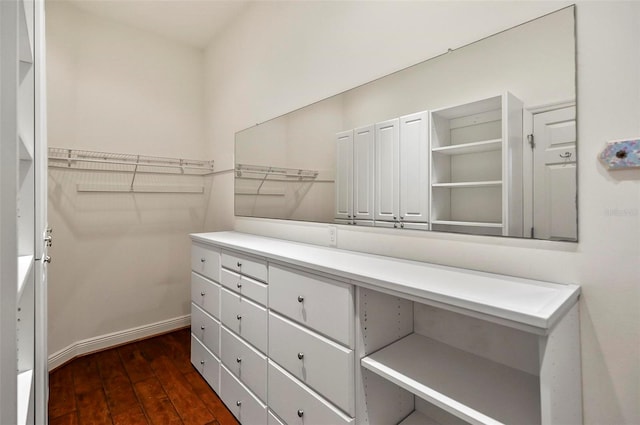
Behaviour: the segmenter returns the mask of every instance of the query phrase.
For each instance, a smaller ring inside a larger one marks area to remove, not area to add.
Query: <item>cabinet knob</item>
[[[200,362],[201,365],[204,365],[205,363],[204,359],[203,361],[202,359]]]
[[[200,260],[202,263],[206,262],[206,259],[205,258],[201,258]]]
[[[301,295],[300,294],[297,298],[298,302],[301,303],[304,301],[304,297]]]
[[[52,237],[51,235],[47,235],[44,239],[45,245],[48,247],[52,247]]]
[[[298,417],[302,418],[304,414],[304,411],[301,409],[300,408],[297,412]]]
[[[299,352],[297,355],[298,359],[301,360],[304,358],[304,354],[303,352]]]
[[[242,263],[238,261],[237,263],[237,267],[241,267],[242,265]]]
[[[51,257],[47,255],[43,260],[45,263],[51,263]]]
[[[404,228],[404,223],[401,223],[401,228]]]
[[[393,220],[396,220],[396,216],[393,216]]]
[[[204,292],[203,290],[201,293],[201,296],[205,296],[206,294],[205,290]]]
[[[237,288],[241,288],[242,287],[242,283],[240,282],[237,283]]]
[[[202,330],[206,329],[205,328],[204,324],[203,326],[202,324],[200,328],[202,329],[200,330]]]
[[[242,403],[241,401],[237,401],[236,404],[236,406],[240,407]]]
[[[241,363],[242,359],[239,357],[237,357],[236,360],[237,363]]]
[[[394,224],[394,228],[397,228],[397,224],[395,222]]]
[[[351,215],[346,216],[349,218],[351,218]]]
[[[242,315],[239,314],[236,316],[237,320],[241,320],[242,316]]]

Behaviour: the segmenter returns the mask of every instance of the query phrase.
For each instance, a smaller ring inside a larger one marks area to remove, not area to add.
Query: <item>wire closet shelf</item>
[[[49,167],[93,171],[105,171],[143,173],[189,175],[208,175],[214,173],[214,162],[201,160],[149,156],[130,154],[91,151],[50,147],[48,151]]]

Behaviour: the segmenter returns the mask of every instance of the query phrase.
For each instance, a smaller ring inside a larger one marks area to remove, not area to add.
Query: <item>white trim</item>
[[[49,356],[48,361],[48,369],[50,371],[56,368],[78,356],[119,345],[129,342],[189,326],[191,322],[191,315],[185,315],[162,321],[95,337],[76,342],[61,350]]]

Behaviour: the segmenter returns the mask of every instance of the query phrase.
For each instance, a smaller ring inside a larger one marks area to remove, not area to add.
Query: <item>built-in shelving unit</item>
[[[537,376],[495,362],[418,334],[412,334],[361,360],[362,366],[421,398],[470,423],[489,424],[510,423],[540,423],[540,384]],[[492,394],[487,394],[486,388],[490,385]]]
[[[512,174],[511,170],[520,170],[519,164],[522,160],[522,103],[509,92],[502,95],[454,106],[431,111],[431,134],[430,138],[431,178],[430,188],[431,206],[431,230],[460,231],[492,235],[522,236],[522,177]]]

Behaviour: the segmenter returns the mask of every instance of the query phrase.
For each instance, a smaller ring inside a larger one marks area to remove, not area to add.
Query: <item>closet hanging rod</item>
[[[208,175],[214,173],[214,162],[199,160],[148,156],[129,154],[113,153],[50,147],[48,150],[49,166],[57,168],[78,169],[100,171],[112,171],[146,173],[157,173],[197,175]],[[119,166],[130,167],[125,170]],[[107,167],[97,167],[102,164]]]

